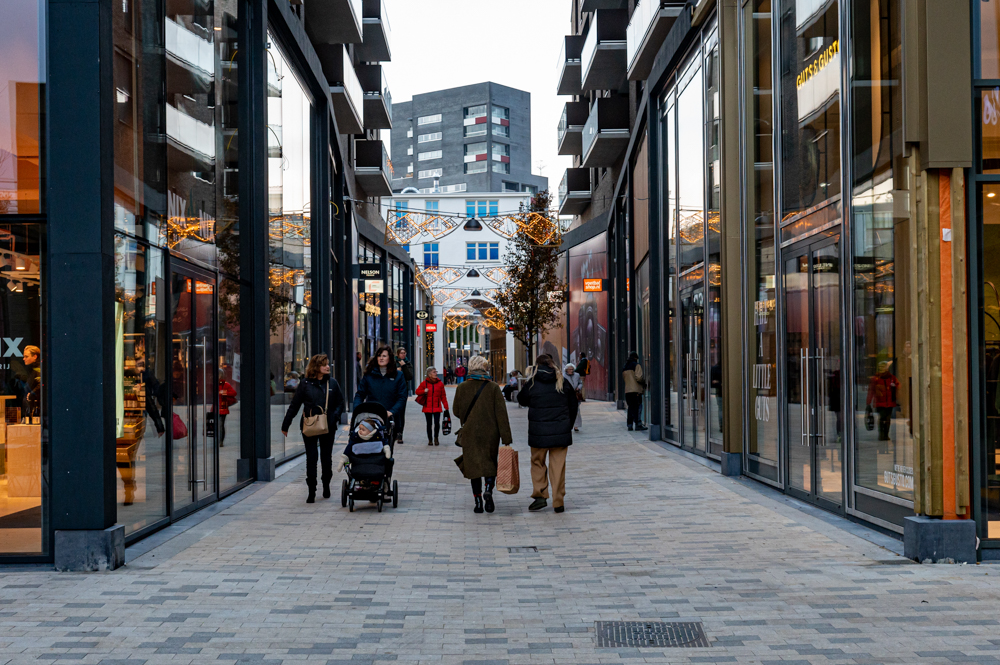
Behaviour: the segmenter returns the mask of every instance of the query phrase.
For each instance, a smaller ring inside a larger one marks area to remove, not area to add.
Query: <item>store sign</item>
[[[430,318],[429,312],[425,310],[416,310],[416,320],[426,320]]]
[[[364,280],[364,292],[370,294],[380,294],[384,293],[384,282],[381,280]]]
[[[365,280],[383,280],[384,276],[382,270],[382,263],[367,263],[365,264],[358,264],[357,268],[358,272],[358,278]]]
[[[453,349],[457,349],[457,344],[458,343],[452,342],[449,344],[449,348]]]
[[[429,323],[430,324],[426,324],[425,329],[428,333],[437,331],[437,324]]]
[[[471,350],[471,345],[467,344],[463,346],[463,350]]]
[[[604,291],[604,280],[597,278],[585,278],[583,281],[583,291],[589,293],[600,292]]]
[[[803,67],[796,80],[797,92],[798,119],[801,125],[811,121],[814,115],[827,107],[828,103],[839,94],[840,86],[841,60],[839,50],[839,41],[835,40]]]
[[[914,487],[913,480],[913,468],[897,464],[895,464],[892,472],[886,469],[883,473],[883,477],[881,485],[893,490],[907,490],[912,491]]]

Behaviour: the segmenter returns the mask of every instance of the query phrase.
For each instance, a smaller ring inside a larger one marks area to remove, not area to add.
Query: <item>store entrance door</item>
[[[693,287],[682,289],[680,293],[681,313],[680,327],[681,353],[680,366],[682,394],[681,406],[682,412],[682,445],[703,453],[707,453],[705,409],[706,381],[707,377],[705,370],[703,327],[705,306],[703,285],[700,283]]]
[[[215,323],[216,301],[216,282],[214,277],[191,268],[180,267],[174,262],[171,275],[171,341],[172,453],[172,511],[175,518],[213,500],[217,495],[215,434],[217,409],[216,338],[219,332]]]
[[[844,423],[843,419],[839,236],[797,245],[785,253],[783,283],[785,311],[786,381],[785,415],[789,490],[836,509],[843,505],[843,480]]]

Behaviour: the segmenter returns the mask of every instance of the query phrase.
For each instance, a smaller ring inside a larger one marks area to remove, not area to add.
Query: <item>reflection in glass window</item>
[[[42,433],[46,352],[42,342],[41,281],[42,277],[41,254],[43,225],[5,225],[0,227],[0,310],[0,336],[3,340],[3,361],[0,365],[0,381],[3,391],[0,397],[0,530],[0,554],[37,555],[48,551],[46,522],[47,454],[43,454]]]
[[[273,388],[271,424],[279,424],[296,387],[303,376],[313,348],[311,336],[312,301],[311,294],[311,218],[310,125],[312,107],[304,89],[273,37],[269,35],[267,124],[269,141],[268,166],[271,315],[271,376]],[[280,459],[303,451],[303,444],[298,433],[292,432],[286,440],[278,430],[271,433],[275,457]]]
[[[1000,8],[996,2],[977,2],[973,4],[978,7],[979,15],[979,38],[980,51],[976,55],[979,72],[978,78],[985,79],[1000,79]]]
[[[809,0],[781,0],[780,41],[783,45],[780,82],[782,98],[782,192],[781,207],[783,220],[802,214],[840,194],[840,85],[841,61],[839,35],[839,0]]]
[[[46,33],[44,23],[46,3],[41,0],[5,1],[0,7],[0,92],[0,214],[38,214],[43,212],[44,169],[42,162],[44,151],[42,124],[42,113],[45,106],[44,94],[45,72],[43,52],[46,44],[39,37]]]
[[[771,0],[754,0],[745,7],[745,56],[747,64],[746,87],[744,91],[747,135],[746,171],[750,177],[747,189],[746,210],[748,233],[752,223],[753,237],[748,237],[747,294],[749,344],[754,350],[748,361],[748,368],[751,422],[748,430],[747,459],[748,471],[774,481],[778,481],[778,411],[776,369],[777,326],[774,227],[774,169],[772,160],[773,122],[773,97],[771,87]]]
[[[856,485],[905,499],[913,500],[913,449],[911,399],[913,338],[910,328],[910,296],[912,288],[909,278],[910,219],[894,217],[892,189],[906,189],[906,167],[902,154],[902,92],[900,61],[893,55],[901,49],[899,0],[853,0],[853,35],[861,43],[877,45],[878,59],[856,58],[852,64],[852,208],[854,284],[855,386],[854,412]]]

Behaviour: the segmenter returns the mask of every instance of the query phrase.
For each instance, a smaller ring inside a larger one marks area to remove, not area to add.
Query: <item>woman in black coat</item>
[[[352,410],[356,410],[360,405],[366,402],[376,402],[380,404],[395,416],[403,414],[406,406],[408,390],[406,381],[402,373],[398,371],[397,366],[388,347],[380,347],[375,354],[369,361],[354,398]],[[400,433],[393,433],[393,438],[397,438]]]
[[[307,436],[303,434],[307,460],[307,470],[306,479],[308,490],[307,503],[315,503],[316,485],[317,457],[322,461],[323,498],[331,498],[330,483],[333,475],[332,464],[332,452],[336,431],[343,411],[344,397],[338,382],[330,376],[330,364],[327,354],[318,354],[311,358],[306,369],[305,378],[300,381],[296,389],[281,426],[283,435],[287,437],[288,431],[300,408],[304,406],[303,417],[316,415],[325,409],[330,430],[325,434],[317,436]],[[300,431],[303,426],[300,419]]]
[[[556,366],[551,356],[546,354],[538,357],[535,369],[518,394],[518,404],[528,407],[528,443],[531,450],[531,470],[534,502],[528,508],[533,512],[547,507],[549,478],[551,477],[554,511],[561,514],[564,510],[565,480],[565,463],[568,446],[572,445],[572,431],[579,406],[575,391]]]

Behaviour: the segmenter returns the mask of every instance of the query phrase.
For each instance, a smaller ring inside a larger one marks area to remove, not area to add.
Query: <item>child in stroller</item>
[[[393,507],[398,505],[397,483],[391,480],[393,465],[393,419],[382,405],[369,402],[361,405],[355,410],[352,419],[349,441],[340,459],[338,470],[345,470],[348,477],[342,484],[342,505],[349,507],[353,513],[355,499],[366,499],[377,504],[380,513],[385,500],[392,499]]]

